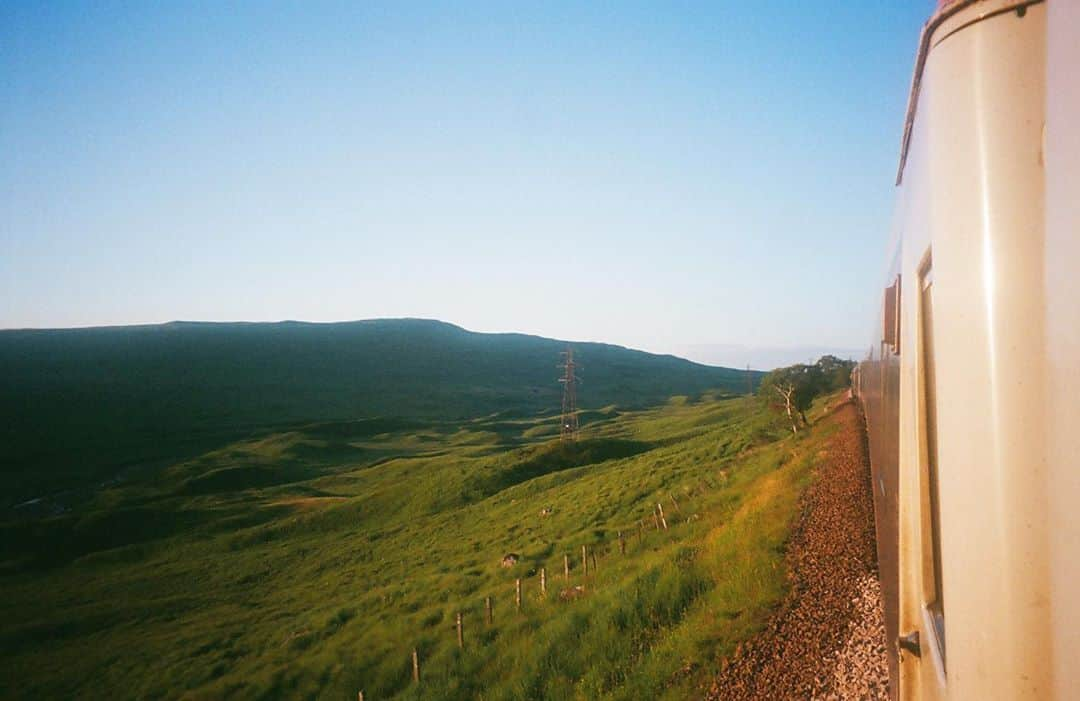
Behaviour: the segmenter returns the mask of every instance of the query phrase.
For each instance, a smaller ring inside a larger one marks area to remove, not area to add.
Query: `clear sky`
[[[836,3],[783,2],[293,3],[0,2],[0,327],[56,327],[194,320],[337,320],[406,316],[438,318],[480,331],[518,331],[693,355],[692,348],[806,346],[860,348],[869,335],[892,205],[894,172],[918,31],[933,7],[931,0]]]

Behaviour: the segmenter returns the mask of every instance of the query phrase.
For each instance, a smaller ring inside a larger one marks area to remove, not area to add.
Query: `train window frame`
[[[892,285],[886,288],[884,292],[882,320],[882,344],[887,347],[895,355],[900,355],[901,305],[901,275],[897,274]]]
[[[934,280],[931,251],[927,251],[918,268],[918,338],[920,441],[919,499],[923,586],[924,597],[923,608],[924,627],[933,639],[933,650],[943,678],[946,670],[946,651],[945,600],[943,588],[943,558],[941,548],[941,529],[939,484],[940,466],[938,458],[937,427],[938,412],[935,353],[934,314],[933,292]]]

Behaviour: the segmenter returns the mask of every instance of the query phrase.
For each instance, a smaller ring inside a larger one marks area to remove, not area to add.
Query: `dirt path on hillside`
[[[825,421],[837,421],[842,429],[831,439],[819,465],[817,478],[804,496],[787,555],[792,587],[766,629],[728,658],[706,697],[707,701],[757,699],[887,699],[887,672],[883,619],[874,548],[873,509],[861,420],[852,402],[844,402]]]

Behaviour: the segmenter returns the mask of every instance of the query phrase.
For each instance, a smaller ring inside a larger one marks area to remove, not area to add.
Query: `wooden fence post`
[[[657,508],[659,512],[659,517],[663,526],[664,530],[668,530],[668,526],[662,508],[662,504],[658,503]]]
[[[358,692],[358,701],[364,701],[364,695],[362,690]]]
[[[520,611],[521,607],[522,595],[521,578],[516,579],[515,594],[516,608]]]
[[[546,568],[541,568],[540,575],[540,583],[541,595],[542,597],[546,596]]]
[[[489,595],[485,600],[485,609],[486,621],[490,626],[493,622],[493,615],[492,600]]]
[[[458,647],[463,649],[463,626],[462,613],[458,611],[456,618],[457,637]]]
[[[570,569],[569,562],[569,556],[564,553],[564,578],[569,581],[569,573]]]
[[[412,675],[414,683],[419,683],[420,679],[420,670],[419,663],[418,652],[416,648],[412,652]]]
[[[590,553],[590,555],[592,566],[592,570],[595,575],[598,571],[596,555],[595,547]]]
[[[581,557],[582,561],[583,575],[587,576],[588,574],[587,546],[582,544],[581,549]]]
[[[669,495],[677,513],[681,515],[681,509],[673,494],[669,494]]]
[[[653,517],[654,521],[655,529],[659,531],[660,529],[659,517],[658,517],[655,508],[653,511]]]

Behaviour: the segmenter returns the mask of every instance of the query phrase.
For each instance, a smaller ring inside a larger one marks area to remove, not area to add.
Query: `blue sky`
[[[702,348],[859,347],[868,336],[892,202],[895,165],[916,41],[932,2],[573,3],[163,3],[0,3],[0,327],[50,327],[199,320],[337,320],[399,316],[439,318],[479,331],[517,331],[619,344],[710,359]]]

